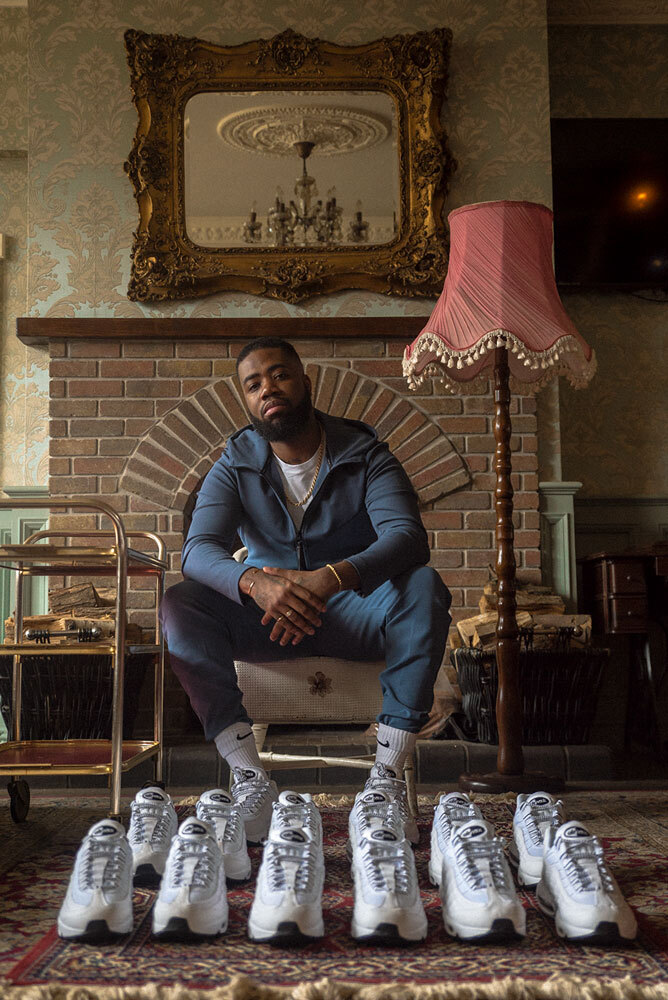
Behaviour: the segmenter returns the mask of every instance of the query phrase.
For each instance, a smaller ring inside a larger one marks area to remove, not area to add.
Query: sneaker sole
[[[581,927],[569,925],[562,920],[557,908],[552,901],[545,898],[538,892],[536,898],[539,908],[545,915],[554,918],[557,935],[575,943],[613,945],[619,945],[628,944],[635,940],[637,929],[629,936],[623,935],[618,924],[613,921],[601,921],[590,931],[586,931]]]
[[[128,935],[132,930],[132,920],[125,929],[113,929],[109,927],[106,920],[99,919],[89,921],[86,925],[85,929],[79,929],[67,925],[58,918],[57,929],[59,937],[70,940],[74,939],[84,941],[100,941],[119,938]]]
[[[311,934],[303,933],[295,921],[281,921],[273,931],[255,926],[249,920],[248,933],[249,939],[256,943],[265,943],[280,946],[301,946],[319,940],[324,936],[324,927]]]
[[[251,863],[245,851],[244,857],[239,859],[229,855],[223,855],[223,862],[226,881],[228,885],[242,884],[251,879]]]
[[[230,887],[239,886],[248,883],[251,879],[251,871],[249,870],[247,875],[243,876],[237,876],[237,875],[225,877],[226,885]]]
[[[351,932],[352,937],[361,944],[385,944],[391,946],[396,946],[416,944],[424,940],[427,936],[427,930],[416,932],[416,936],[410,936],[402,935],[398,926],[391,923],[380,923],[373,928],[365,927],[358,925],[353,921]]]
[[[135,871],[133,877],[133,883],[138,886],[148,888],[157,888],[160,886],[162,875],[152,864],[146,863],[138,866]]]
[[[218,929],[205,932],[192,930],[186,918],[178,917],[171,917],[168,921],[164,928],[160,929],[153,928],[152,933],[153,937],[165,940],[197,940],[208,939],[223,934],[227,929],[227,920],[225,920],[224,925]]]
[[[618,924],[614,922],[603,921],[599,922],[593,932],[585,934],[575,933],[566,933],[566,930],[559,920],[554,920],[558,935],[574,943],[610,945],[620,945],[632,943],[635,939],[635,934],[631,937],[623,937]]]
[[[518,931],[513,921],[508,918],[499,918],[493,921],[488,931],[477,928],[469,928],[463,929],[444,919],[444,926],[449,935],[461,941],[475,943],[500,943],[523,939],[525,932]]]

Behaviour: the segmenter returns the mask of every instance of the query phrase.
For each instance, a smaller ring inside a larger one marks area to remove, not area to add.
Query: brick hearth
[[[168,585],[178,581],[184,508],[195,486],[220,453],[228,435],[248,422],[234,379],[235,357],[246,339],[197,340],[173,333],[162,339],[137,340],[135,335],[101,339],[111,320],[99,320],[93,337],[50,336],[50,454],[49,487],[51,494],[101,498],[122,514],[126,527],[160,532],[169,551]],[[408,336],[377,336],[354,336],[356,319],[346,320],[346,336],[289,337],[303,358],[314,385],[316,405],[329,412],[370,422],[404,464],[419,495],[432,550],[432,562],[452,592],[456,618],[474,611],[494,557],[493,399],[491,391],[456,398],[430,382],[415,393],[409,391],[401,374],[401,356]],[[536,403],[530,396],[513,399],[513,480],[515,491],[515,547],[519,576],[536,581],[540,576],[537,470]],[[138,580],[129,593],[130,619],[150,625],[152,595]],[[96,514],[56,515],[51,521],[93,529],[99,525]],[[168,728],[173,729],[184,708],[176,691],[168,696]],[[271,319],[255,321],[249,336],[273,333]],[[318,331],[318,319],[309,321],[311,330]]]

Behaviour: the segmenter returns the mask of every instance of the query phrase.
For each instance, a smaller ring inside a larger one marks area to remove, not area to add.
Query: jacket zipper
[[[298,570],[305,569],[303,557],[303,542],[300,529],[296,532],[295,545],[297,560]],[[304,513],[304,519],[321,489],[324,483],[334,469],[335,464],[330,464],[318,488],[313,494],[308,508]],[[261,470],[260,475],[269,486],[283,508],[290,517],[289,512],[283,498],[277,492],[268,476]]]

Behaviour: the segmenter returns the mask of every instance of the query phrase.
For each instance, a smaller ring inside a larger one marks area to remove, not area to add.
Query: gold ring
[[[292,609],[288,609],[285,614],[285,615],[287,618],[291,618],[293,613]]]
[[[284,617],[285,616],[281,614],[281,616],[280,614],[276,620],[277,623],[281,621]]]

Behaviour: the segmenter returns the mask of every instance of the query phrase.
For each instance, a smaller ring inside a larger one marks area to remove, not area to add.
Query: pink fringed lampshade
[[[577,332],[565,311],[557,292],[552,262],[552,212],[546,206],[532,202],[496,201],[464,206],[449,213],[451,239],[450,260],[443,291],[423,331],[405,351],[402,370],[413,388],[429,377],[438,376],[455,392],[468,392],[472,380],[492,374],[495,347],[507,347],[511,386],[518,392],[534,392],[555,376],[563,373],[576,388],[587,384],[596,368],[594,352]]]

